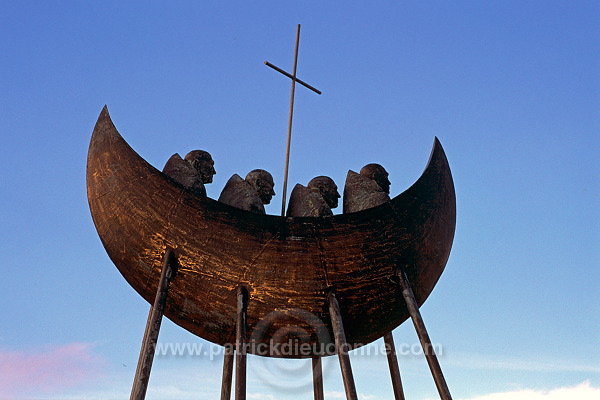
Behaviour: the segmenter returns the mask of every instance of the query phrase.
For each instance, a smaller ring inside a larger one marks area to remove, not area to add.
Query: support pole
[[[396,351],[393,337],[392,332],[390,332],[384,335],[384,339],[388,363],[390,371],[391,378],[394,395],[395,400],[405,400],[401,379],[400,374]]]
[[[145,397],[157,342],[159,334],[161,323],[167,298],[169,285],[176,268],[176,259],[173,252],[170,248],[165,254],[163,261],[163,265],[161,275],[154,302],[150,309],[141,348],[132,389],[130,400],[143,400]]]
[[[246,288],[239,285],[237,293],[237,309],[236,332],[236,343],[235,362],[236,366],[235,389],[235,400],[246,400],[246,333],[248,296],[248,292]]]
[[[324,400],[323,379],[322,362],[322,358],[316,356],[312,358],[313,385],[314,400]]]
[[[329,292],[328,295],[329,310],[334,334],[336,351],[339,358],[343,381],[347,400],[358,400],[348,352],[349,345],[347,344],[342,322],[340,309],[334,292]]]
[[[405,273],[404,268],[400,267],[396,273],[398,277],[402,289],[402,293],[419,339],[436,386],[441,399],[444,400],[452,400],[450,393],[434,350],[420,313],[418,304],[415,298],[407,277]]]
[[[224,348],[224,356],[223,371],[222,380],[221,395],[220,400],[230,400],[231,396],[232,378],[233,374],[234,354],[234,348],[230,345],[226,345]]]

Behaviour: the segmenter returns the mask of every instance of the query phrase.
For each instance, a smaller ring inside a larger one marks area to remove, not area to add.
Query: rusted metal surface
[[[248,287],[247,340],[268,343],[274,333],[289,326],[291,320],[307,333],[302,343],[314,344],[329,336],[318,332],[332,332],[326,297],[329,288],[335,290],[344,322],[347,341],[353,347],[367,344],[391,331],[409,317],[400,287],[391,278],[397,265],[405,265],[418,306],[426,300],[444,269],[451,249],[456,219],[454,186],[446,157],[439,141],[435,140],[430,160],[421,177],[408,189],[386,204],[360,212],[323,217],[289,218],[253,213],[198,196],[167,177],[140,157],[120,136],[104,107],[93,132],[88,155],[87,182],[89,205],[97,231],[108,254],[126,280],[142,297],[151,302],[160,277],[161,259],[167,248],[174,249],[178,257],[178,278],[171,285],[165,316],[196,335],[220,345],[233,342],[236,322],[236,291],[239,284]],[[286,355],[290,357],[311,357],[320,353]]]
[[[141,348],[131,393],[130,400],[143,400],[145,397],[152,366],[164,310],[168,295],[169,285],[174,275],[176,267],[176,259],[172,250],[168,249],[163,258],[163,265],[154,302],[150,309]]]
[[[409,280],[406,275],[403,267],[399,266],[397,273],[399,283],[403,291],[403,295],[420,342],[439,394],[442,400],[452,400],[450,392],[444,377],[432,344],[420,313],[418,304],[416,300]]]

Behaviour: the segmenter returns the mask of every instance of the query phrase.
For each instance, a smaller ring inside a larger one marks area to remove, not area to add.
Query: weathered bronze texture
[[[241,209],[265,214],[264,204],[269,204],[273,195],[275,195],[273,178],[269,172],[261,169],[256,169],[247,174],[246,179],[242,179],[239,175],[235,174],[231,176],[220,194],[218,201]]]
[[[187,161],[181,158],[179,154],[175,152],[169,159],[163,168],[162,172],[182,185],[197,192],[201,196],[206,196],[206,191],[202,177],[198,171]]]
[[[324,176],[319,176],[311,180],[307,187],[297,183],[291,193],[286,215],[289,217],[316,217],[333,215],[331,209],[337,207],[340,196],[337,190],[337,186],[331,178]]]
[[[449,390],[430,339],[421,316],[418,303],[414,295],[409,279],[406,274],[404,269],[401,264],[397,270],[396,274],[403,292],[403,295],[416,331],[418,336],[438,392],[442,400],[452,400]]]
[[[334,292],[328,292],[328,299],[329,309],[334,335],[336,351],[338,355],[347,400],[358,400],[356,389],[348,353],[350,349],[347,342],[344,330],[344,326],[339,305]]]
[[[154,302],[150,309],[145,330],[131,393],[130,400],[143,400],[146,394],[147,388],[160,329],[163,313],[167,299],[169,285],[174,275],[176,268],[176,259],[172,250],[168,249],[163,258],[163,265],[159,282],[158,283]]]
[[[267,343],[275,331],[289,325],[290,318],[294,318],[299,328],[311,333],[303,342],[312,344],[319,343],[319,329],[332,333],[326,298],[329,287],[335,290],[344,322],[347,341],[353,348],[372,342],[392,330],[409,317],[400,286],[391,279],[396,265],[405,265],[419,307],[426,299],[443,271],[450,253],[455,227],[456,213],[453,181],[444,151],[436,137],[429,162],[422,175],[410,188],[387,203],[360,212],[324,217],[288,218],[245,211],[199,196],[168,178],[133,151],[117,131],[104,107],[94,128],[88,153],[87,176],[88,199],[93,220],[106,251],[123,276],[142,297],[151,303],[160,277],[160,261],[167,248],[174,248],[178,258],[178,277],[171,285],[165,315],[175,323],[203,338],[218,344],[233,343],[236,321],[236,291],[239,284],[248,287],[250,300],[247,316],[247,340]],[[296,315],[310,315],[315,318],[296,318],[292,310],[301,310]],[[256,329],[259,322],[268,319],[270,325]],[[323,353],[287,355],[302,358]]]
[[[206,196],[206,190],[204,184],[213,182],[213,176],[216,172],[212,158],[208,152],[201,150],[195,150],[188,153],[183,160],[178,153],[173,154],[169,159],[163,168],[162,172],[166,175],[173,179],[178,183],[194,191],[201,196]]]
[[[333,215],[331,209],[320,194],[316,193],[304,185],[296,184],[291,193],[286,214],[287,217],[312,217]]]
[[[374,180],[381,189],[385,193],[389,194],[389,190],[391,184],[389,180],[389,174],[381,164],[371,163],[366,165],[360,170],[360,174],[370,179]]]
[[[386,351],[387,358],[390,371],[391,378],[394,395],[395,400],[405,400],[401,379],[401,377],[392,332],[389,332],[384,335],[384,339]]]
[[[384,168],[378,164],[369,164],[361,169],[360,173],[349,170],[347,176],[343,193],[343,213],[350,213],[360,211],[381,205],[386,202],[390,201],[389,192],[390,183],[387,177],[388,175]]]
[[[207,151],[201,150],[191,150],[184,158],[198,173],[204,184],[213,182],[213,177],[216,173],[214,166],[214,162],[211,155]]]

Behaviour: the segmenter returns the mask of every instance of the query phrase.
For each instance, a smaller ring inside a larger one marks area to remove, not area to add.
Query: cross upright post
[[[265,60],[265,64],[291,79],[292,83],[291,86],[290,105],[290,109],[288,121],[288,129],[286,149],[286,157],[284,173],[284,178],[282,196],[282,208],[281,215],[285,217],[286,197],[290,150],[294,102],[295,94],[295,84],[297,82],[320,95],[320,91],[309,85],[296,77],[300,30],[300,24],[297,25],[294,59],[292,75]]]

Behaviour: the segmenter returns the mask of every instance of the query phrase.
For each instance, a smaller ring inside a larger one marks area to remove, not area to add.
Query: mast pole
[[[290,102],[290,108],[288,122],[287,142],[286,147],[286,153],[283,188],[282,195],[282,206],[281,215],[285,216],[287,186],[291,141],[292,127],[295,90],[297,66],[300,32],[300,23],[297,26],[293,68],[292,72]]]
[[[288,120],[288,126],[286,150],[286,155],[284,173],[284,177],[282,195],[282,206],[281,215],[285,216],[286,201],[287,193],[287,186],[289,166],[292,126],[296,82],[302,85],[320,95],[322,92],[296,77],[297,67],[300,32],[300,24],[297,24],[293,69],[291,74],[265,60],[264,64],[279,72],[285,76],[291,79],[290,110]]]

